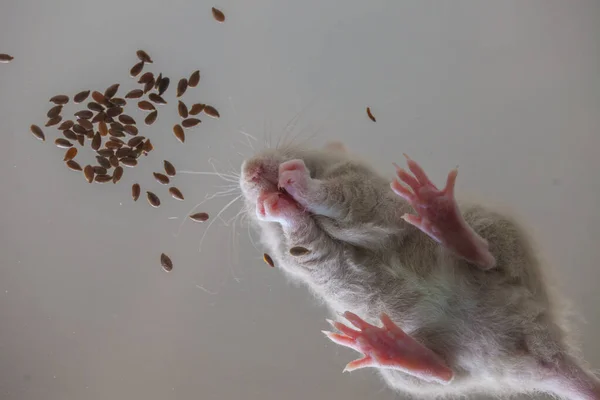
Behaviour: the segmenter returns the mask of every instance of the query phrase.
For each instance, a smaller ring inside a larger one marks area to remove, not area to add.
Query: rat
[[[600,400],[600,383],[579,356],[569,337],[560,298],[546,282],[544,270],[524,229],[514,219],[480,205],[458,203],[454,195],[457,170],[451,170],[444,189],[438,189],[417,162],[406,155],[407,170],[395,164],[396,176],[391,183],[339,143],[331,143],[319,149],[291,145],[259,152],[242,164],[240,183],[247,213],[258,228],[262,242],[276,263],[292,280],[304,283],[314,295],[323,300],[333,314],[348,321],[329,321],[337,332],[323,331],[331,341],[362,353],[364,357],[348,363],[345,372],[372,366],[377,369],[386,383],[394,390],[417,398],[459,397],[477,394],[509,396],[521,393],[547,393],[568,400]],[[293,247],[306,248],[304,252],[289,254]]]

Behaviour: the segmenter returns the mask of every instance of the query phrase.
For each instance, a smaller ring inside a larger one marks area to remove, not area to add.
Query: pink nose
[[[256,182],[260,181],[261,177],[264,173],[264,167],[262,163],[256,162],[245,166],[244,171],[245,180],[247,181]]]

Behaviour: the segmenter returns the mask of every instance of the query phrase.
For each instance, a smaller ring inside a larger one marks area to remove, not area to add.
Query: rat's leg
[[[306,218],[306,214],[290,196],[281,192],[265,192],[259,196],[257,203],[257,216],[260,220],[279,223],[284,228],[293,226],[305,218]]]
[[[395,369],[427,381],[433,381],[444,384],[449,383],[453,377],[453,372],[440,357],[405,333],[384,313],[381,317],[383,328],[376,327],[366,322],[356,315],[348,311],[344,315],[359,331],[352,329],[339,322],[329,322],[342,333],[324,332],[333,342],[353,349],[364,354],[363,358],[351,362],[345,367],[344,372],[366,367],[374,367]]]
[[[417,215],[405,214],[403,219],[421,230],[435,240],[465,259],[484,269],[495,267],[495,259],[489,251],[487,241],[477,234],[466,222],[461,214],[454,197],[454,186],[458,171],[454,169],[448,175],[446,186],[443,190],[439,190],[429,179],[419,164],[405,155],[409,168],[413,175],[396,165],[397,173],[397,179],[390,184],[394,192],[408,201],[416,211]],[[401,181],[410,186],[412,192],[400,182]]]

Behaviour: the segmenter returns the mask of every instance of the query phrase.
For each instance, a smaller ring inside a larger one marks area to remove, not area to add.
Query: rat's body
[[[402,188],[390,189],[389,181],[348,155],[337,146],[321,150],[286,149],[269,150],[243,163],[241,184],[249,214],[255,218],[260,227],[263,242],[279,267],[304,282],[338,314],[349,310],[372,324],[384,313],[416,342],[406,344],[419,355],[408,361],[411,367],[397,368],[395,364],[363,359],[350,369],[377,365],[386,381],[393,388],[420,398],[474,394],[512,394],[535,391],[547,392],[571,399],[600,399],[600,386],[592,375],[583,369],[567,344],[561,320],[545,285],[542,270],[526,236],[512,220],[478,206],[459,207],[464,220],[472,229],[474,248],[452,242],[459,234],[435,241],[414,226],[422,221],[407,223],[405,214],[411,211],[411,204],[402,198]],[[366,348],[365,340],[377,340],[369,327],[363,327],[364,340],[351,341],[349,336],[327,333],[334,341],[355,348]],[[289,249],[295,246],[306,247],[311,253],[298,257],[290,256]],[[336,327],[351,336],[362,334],[336,323]],[[437,379],[428,369],[442,371]],[[405,182],[413,183],[417,180],[402,177]],[[415,367],[415,360],[428,359]],[[422,372],[410,373],[412,367]],[[439,230],[430,227],[434,236]],[[406,173],[398,170],[399,177]]]

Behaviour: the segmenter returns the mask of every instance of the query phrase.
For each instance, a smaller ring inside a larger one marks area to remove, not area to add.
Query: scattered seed
[[[212,106],[206,104],[203,110],[205,114],[211,117],[215,118],[219,118],[220,116],[219,111],[218,113],[217,109]]]
[[[119,122],[121,122],[123,124],[136,124],[136,123],[135,119],[130,116],[126,114],[121,114],[118,116]]]
[[[125,125],[124,127],[124,131],[130,135],[135,136],[139,133],[137,132],[139,132],[137,127],[133,125]]]
[[[104,95],[105,97],[109,99],[113,98],[116,94],[120,86],[121,85],[117,83],[110,86],[105,90]]]
[[[153,89],[155,81],[153,79],[144,84],[144,93],[147,93]]]
[[[161,96],[165,93],[168,88],[170,83],[170,79],[167,77],[163,77],[158,84],[158,94]]]
[[[157,195],[149,191],[147,191],[147,199],[150,205],[155,208],[160,206],[160,200]]]
[[[72,170],[75,171],[82,171],[82,168],[79,163],[71,159],[66,161],[66,166]]]
[[[136,53],[137,56],[142,62],[147,63],[153,63],[153,61],[146,51],[142,50],[138,50]]]
[[[289,252],[291,255],[296,257],[305,255],[310,253],[310,250],[307,249],[303,247],[297,246],[296,247],[292,247],[289,251]]]
[[[184,200],[184,196],[183,195],[179,189],[175,187],[171,187],[170,189],[169,187],[169,192],[173,198],[177,199],[178,200]]]
[[[189,218],[197,222],[204,222],[208,220],[209,219],[209,215],[207,213],[203,212],[199,212],[189,216]]]
[[[88,139],[92,140],[94,136],[94,131],[92,130],[88,130],[90,131],[86,131],[85,135]]]
[[[93,124],[88,120],[83,119],[78,121],[78,125],[79,125],[88,131],[93,130]]]
[[[144,100],[138,102],[138,107],[140,110],[147,111],[153,111],[156,109],[154,105],[148,101]]]
[[[139,184],[138,183],[134,183],[132,186],[132,188],[131,192],[133,201],[137,201],[140,195],[141,189]]]
[[[115,155],[111,155],[109,158],[110,165],[115,168],[119,167],[119,160],[117,156]]]
[[[119,166],[115,168],[112,179],[114,184],[115,184],[122,178],[123,174],[123,168]]]
[[[60,148],[69,148],[73,146],[73,144],[69,141],[67,139],[61,138],[57,138],[55,141],[55,145]]]
[[[112,149],[108,149],[104,148],[97,151],[97,154],[103,157],[108,158],[114,156],[114,152]]]
[[[212,9],[212,13],[215,20],[222,23],[223,22],[225,21],[225,17],[224,13],[220,10],[216,8],[213,7]]]
[[[102,104],[106,104],[107,102],[106,96],[98,91],[93,91],[91,95],[93,100],[97,103]]]
[[[177,89],[177,97],[181,97],[186,91],[188,86],[188,82],[187,79],[183,78],[178,82]]]
[[[115,137],[111,137],[107,143],[106,142],[105,147],[114,150],[116,150],[122,147],[125,144],[121,141],[119,141],[120,139]]]
[[[173,264],[171,260],[166,254],[162,253],[160,257],[161,265],[166,272],[168,272],[172,271],[173,267]]]
[[[75,158],[78,152],[77,148],[73,147],[70,148],[66,150],[63,160],[63,161],[67,161],[71,160]]]
[[[376,119],[372,113],[370,107],[367,107],[366,110],[366,112],[369,118],[374,122],[376,122]]]
[[[154,88],[155,89],[157,90],[159,86],[160,82],[161,81],[163,76],[162,77],[162,73],[159,73],[159,76],[156,78]]]
[[[73,98],[74,103],[81,103],[87,99],[90,93],[90,90],[84,90],[86,91],[82,91],[76,94]]]
[[[105,121],[100,121],[98,125],[98,129],[101,136],[107,136],[108,132],[108,128],[107,125]]]
[[[120,160],[120,163],[128,167],[134,167],[137,165],[137,161],[135,158],[129,157],[125,157]]]
[[[111,167],[109,160],[105,157],[99,156],[97,156],[95,157],[101,167],[108,169],[112,168]]]
[[[181,125],[177,124],[178,125],[174,125],[173,130],[175,137],[182,143],[186,142],[185,141],[185,136],[183,128],[182,129]]]
[[[188,80],[188,85],[191,87],[195,87],[199,84],[200,78],[200,72],[201,71],[197,70],[193,72]]]
[[[178,104],[178,112],[181,118],[188,118],[188,114],[189,115],[187,106],[181,101],[179,101]]]
[[[92,111],[86,110],[82,110],[77,112],[74,114],[78,119],[89,119],[93,117],[93,115]]]
[[[95,102],[89,102],[87,105],[88,109],[92,111],[98,112],[102,112],[104,111],[104,107],[101,105]]]
[[[118,159],[128,157],[135,158],[136,152],[130,148],[126,147],[123,147],[115,151],[115,155]]]
[[[144,65],[144,63],[145,62],[141,61],[137,63],[130,69],[130,75],[131,77],[135,77],[140,74],[143,69]]]
[[[110,99],[111,104],[114,104],[115,106],[124,107],[127,103],[125,99],[121,98],[114,97]]]
[[[184,128],[189,128],[193,127],[197,125],[201,122],[201,120],[194,118],[190,118],[183,120],[181,124]]]
[[[53,96],[50,100],[50,102],[60,105],[63,105],[68,103],[69,101],[69,97],[66,95],[55,95],[57,96]]]
[[[156,110],[147,115],[147,116],[145,119],[145,124],[148,125],[152,125],[156,120],[158,116],[158,112]]]
[[[165,185],[169,184],[170,180],[166,175],[160,173],[154,172],[153,175],[156,181],[161,184]]]
[[[116,117],[123,113],[123,111],[124,111],[122,107],[115,107],[107,109],[106,114],[107,116],[112,118],[115,117]]]
[[[63,132],[63,136],[68,139],[70,140],[77,141],[79,136],[72,131],[70,130],[64,130]]]
[[[143,143],[142,150],[147,153],[151,152],[154,148],[150,140],[150,138]]]
[[[176,170],[172,163],[166,160],[164,160],[163,165],[164,165],[164,169],[167,175],[172,177],[176,175]]]
[[[0,53],[0,63],[7,63],[11,62],[14,58],[14,57],[7,54],[2,53],[1,55]]]
[[[47,116],[49,119],[57,117],[61,113],[63,106],[64,105],[57,105],[53,107],[47,112]]]
[[[35,125],[31,125],[30,128],[31,131],[36,138],[42,141],[45,141],[45,136],[42,130],[39,126]]]
[[[198,103],[192,106],[189,112],[190,115],[196,115],[200,113],[204,110],[206,104]]]
[[[63,131],[71,129],[74,125],[74,121],[70,120],[65,120],[67,121],[64,121],[59,125],[57,129]]]
[[[150,93],[148,96],[149,100],[157,104],[167,104],[167,103],[161,96],[156,93]]]
[[[123,131],[119,129],[115,129],[111,128],[108,132],[110,136],[117,138],[125,137],[126,136],[124,132]]]
[[[74,124],[74,126],[72,128],[73,131],[78,134],[86,134],[87,130],[82,126],[79,124]]]
[[[99,166],[95,166],[93,167],[95,175],[106,175],[107,173],[107,168],[106,168]]]
[[[135,99],[139,98],[143,96],[143,90],[139,89],[134,89],[127,93],[125,97],[127,99]]]
[[[145,84],[148,82],[153,81],[154,83],[154,75],[152,72],[148,71],[141,76],[138,81],[139,84]]]
[[[62,121],[62,115],[61,117],[60,115],[53,118],[49,119],[45,125],[47,127],[53,126],[56,125]]]
[[[77,140],[80,145],[80,146],[84,146],[85,140],[85,136],[83,135],[77,135]]]
[[[99,150],[100,146],[101,146],[102,142],[101,136],[99,132],[96,132],[92,140],[91,144],[91,148],[95,151]]]
[[[107,122],[107,118],[105,113],[104,112],[100,112],[94,116],[91,121],[92,123]]]
[[[269,254],[265,253],[263,255],[263,259],[267,265],[269,265],[271,267],[275,267],[274,261],[273,260]]]
[[[96,175],[94,179],[95,182],[98,183],[106,183],[112,180],[112,178],[110,175],[104,174],[100,174],[102,175]]]
[[[92,166],[90,165],[86,165],[83,171],[85,179],[90,183],[94,180],[94,170]]]
[[[136,136],[128,141],[127,144],[130,147],[135,147],[139,144],[143,142],[145,139],[145,137],[143,136]]]

